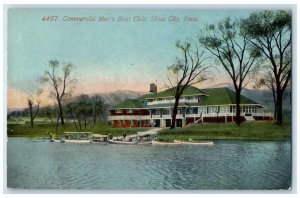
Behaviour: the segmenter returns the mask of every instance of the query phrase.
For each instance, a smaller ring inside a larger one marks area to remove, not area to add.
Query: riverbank
[[[274,125],[272,122],[251,122],[247,123],[242,123],[240,127],[239,127],[232,123],[221,123],[217,124],[215,123],[211,124],[209,123],[193,125],[183,128],[178,128],[171,130],[167,129],[160,131],[157,139],[161,141],[172,142],[174,139],[179,140],[187,141],[191,139],[195,141],[200,140],[287,140],[291,138],[291,124],[284,124],[281,126]]]
[[[33,126],[35,127],[31,127],[29,123],[24,123],[26,124],[8,124],[7,127],[7,133],[8,137],[33,137],[31,138],[38,137],[49,137],[50,133],[54,134],[58,137],[64,132],[73,131],[77,131],[73,124],[69,123],[66,123],[64,127],[59,126],[56,133],[56,128],[50,124],[47,123],[43,124],[37,124]],[[114,128],[110,125],[104,124],[88,124],[86,128],[83,126],[81,130],[78,131],[85,132],[91,132],[95,134],[110,134],[113,136],[121,136],[125,133],[127,135],[136,134],[137,132],[141,132],[146,131],[150,128]]]
[[[274,125],[272,122],[251,122],[247,123],[243,123],[239,128],[233,123],[213,123],[195,124],[188,127],[172,129],[174,130],[166,129],[160,131],[157,137],[159,141],[172,142],[175,138],[176,140],[189,141],[191,138],[193,141],[202,140],[287,140],[291,138],[291,125],[286,123],[281,126]],[[50,124],[37,124],[32,128],[28,123],[23,124],[7,124],[7,133],[9,137],[49,137],[49,133],[55,134],[58,136],[63,132],[70,131],[77,131],[72,123],[66,123],[64,127],[59,126],[56,134],[55,128],[55,127]],[[140,132],[146,131],[150,128],[114,128],[110,125],[104,124],[98,124],[94,125],[90,123],[85,129],[83,126],[81,131],[88,131],[97,134],[110,134],[113,136],[122,136],[123,134],[130,135]]]

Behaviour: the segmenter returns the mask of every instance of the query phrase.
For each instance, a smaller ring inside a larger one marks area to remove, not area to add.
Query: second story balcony
[[[168,98],[164,99],[159,99],[151,101],[147,101],[147,105],[149,106],[153,105],[166,104],[173,104],[175,103],[175,99],[171,99]],[[200,101],[196,98],[189,99],[185,98],[183,98],[179,100],[179,103],[197,103]]]

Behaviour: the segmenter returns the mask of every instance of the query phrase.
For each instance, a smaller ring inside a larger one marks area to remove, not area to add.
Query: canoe
[[[154,141],[153,139],[152,144],[153,145],[177,145],[182,143],[176,142],[164,142]]]
[[[191,145],[213,145],[213,142],[211,141],[195,142],[190,142],[182,141],[174,140],[174,142],[182,144]]]
[[[120,144],[133,145],[137,144],[139,142],[134,141],[134,142],[123,141],[119,141],[109,140],[107,141],[113,144]]]

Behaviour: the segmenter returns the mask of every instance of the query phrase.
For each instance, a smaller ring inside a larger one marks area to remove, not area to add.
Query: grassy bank
[[[210,123],[193,125],[188,127],[173,129],[174,130],[166,129],[159,132],[158,138],[163,141],[173,141],[174,139],[181,140],[188,140],[191,138],[194,140],[224,140],[228,139],[235,140],[283,140],[290,139],[291,135],[291,124],[284,124],[281,126],[277,126],[270,122],[250,122],[248,123],[244,123],[239,127],[231,123]],[[59,126],[56,134],[55,130],[55,126],[53,126],[49,123],[37,124],[32,128],[28,121],[24,124],[7,124],[7,133],[9,137],[49,137],[49,133],[54,133],[58,136],[67,131],[77,131],[73,123],[66,123],[64,127]],[[102,124],[95,124],[89,123],[85,129],[83,124],[81,131],[86,131],[98,134],[111,134],[114,136],[121,136],[124,132],[128,135],[141,131],[145,131],[149,128],[114,128],[110,125]]]
[[[42,124],[37,124],[32,128],[29,123],[26,122],[25,124],[8,124],[7,127],[7,133],[9,137],[48,137],[49,133],[53,133],[57,135],[58,136],[64,132],[73,131],[77,131],[74,125],[70,123],[66,123],[64,127],[59,126],[57,132],[56,131],[55,127],[48,123]],[[146,128],[114,128],[110,125],[102,124],[95,124],[95,125],[91,123],[90,125],[89,123],[85,129],[83,125],[81,131],[90,132],[98,134],[107,134],[111,133],[114,136],[122,136],[123,133],[126,133],[127,135],[134,134],[137,132],[141,131],[145,131],[148,129]]]
[[[171,130],[169,129],[164,130],[159,133],[158,138],[162,141],[173,141],[174,139],[181,140],[189,140],[190,137],[194,140],[256,140],[283,140],[290,139],[291,135],[291,124],[284,124],[281,126],[277,126],[270,122],[251,122],[247,123],[243,123],[239,128],[235,124],[229,123],[223,124],[225,123],[215,124],[217,123],[209,124],[199,124],[184,128],[179,128]]]

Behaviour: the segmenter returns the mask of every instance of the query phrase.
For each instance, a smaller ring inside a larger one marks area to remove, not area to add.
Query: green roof
[[[215,105],[232,104],[236,104],[235,92],[228,88],[224,87],[220,88],[202,89],[201,90],[208,95],[208,97],[204,97],[202,101],[199,105]],[[257,103],[246,97],[242,95],[241,96],[240,104],[257,104]]]
[[[183,96],[202,95],[202,98],[199,103],[188,104],[184,103],[178,105],[181,106],[198,106],[219,105],[232,104],[236,104],[235,93],[234,91],[230,89],[225,87],[219,88],[204,89],[200,89],[190,86],[184,91]],[[147,99],[162,98],[173,97],[171,93],[171,88],[166,90],[156,94],[147,94],[139,97],[135,99],[128,99],[124,101],[120,102],[120,103],[113,107],[113,109],[125,109],[146,108],[144,107],[153,108],[161,108],[166,107],[172,104],[161,104],[146,106],[145,100]],[[241,94],[241,99],[240,104],[259,104],[254,101],[242,95]]]
[[[173,92],[174,94],[175,88],[176,87],[174,87],[158,93],[150,95],[147,97],[146,97],[147,99],[164,98],[174,97]],[[195,87],[191,86],[187,86],[187,87],[183,92],[182,96],[188,96],[203,95],[207,95],[199,89]]]
[[[142,108],[143,106],[143,100],[133,99],[128,99],[119,103],[115,106],[112,108],[117,109],[121,109],[136,108]]]

